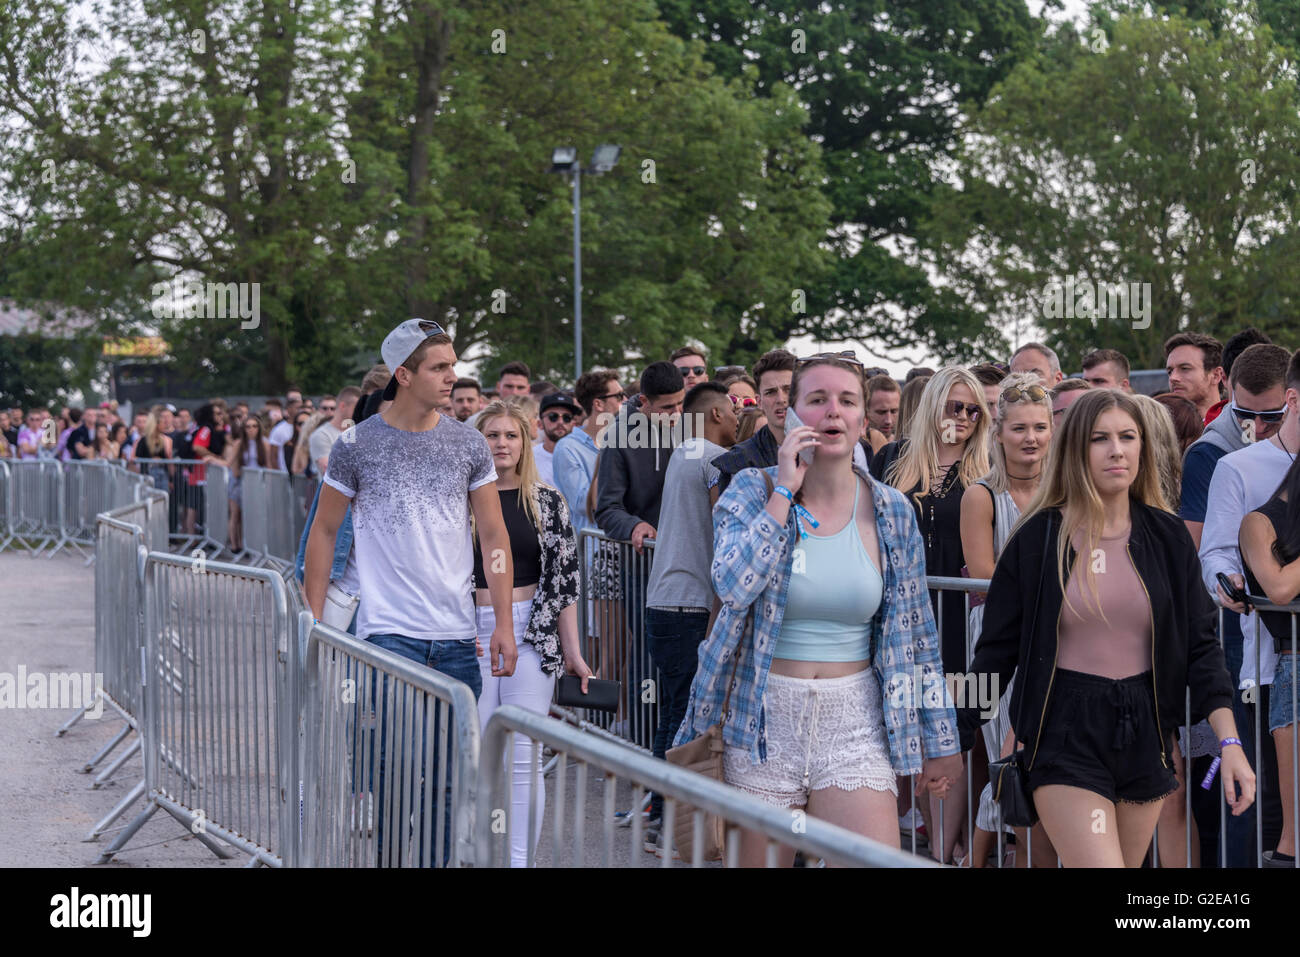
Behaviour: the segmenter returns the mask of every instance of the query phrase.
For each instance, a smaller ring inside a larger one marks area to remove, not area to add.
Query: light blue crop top
[[[855,491],[854,511],[844,528],[834,535],[819,537],[810,533],[796,544],[782,622],[773,657],[791,660],[829,662],[867,660],[870,656],[871,621],[881,604],[883,584],[881,575],[865,550],[857,525],[857,507],[861,484],[858,480]]]

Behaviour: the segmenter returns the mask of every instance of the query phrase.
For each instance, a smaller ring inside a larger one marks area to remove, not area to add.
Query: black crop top
[[[1290,650],[1293,616],[1289,613],[1260,611],[1259,615],[1262,623],[1274,639],[1275,651],[1281,653],[1283,649]],[[1276,534],[1280,535],[1285,526],[1287,502],[1281,499],[1274,498],[1254,510],[1269,520]],[[1250,569],[1243,560],[1244,577],[1250,594],[1260,596],[1264,594],[1262,587]]]
[[[518,489],[510,490],[498,490],[503,516],[509,537],[514,574],[513,587],[536,585],[540,580],[540,567],[541,551],[539,534],[523,509]],[[474,570],[475,588],[486,588],[487,584],[480,544],[476,535],[474,541]]]

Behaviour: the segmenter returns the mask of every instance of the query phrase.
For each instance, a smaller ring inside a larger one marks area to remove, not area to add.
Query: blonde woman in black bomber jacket
[[[1235,816],[1244,812],[1254,800],[1255,779],[1236,734],[1231,708],[1233,691],[1215,631],[1215,606],[1202,586],[1196,550],[1182,522],[1166,510],[1152,448],[1143,439],[1139,409],[1129,396],[1112,390],[1096,390],[1071,405],[1054,440],[1040,487],[998,560],[987,597],[983,629],[972,666],[974,675],[994,675],[1000,689],[1015,675],[1010,714],[1037,811],[1064,866],[1139,867],[1150,844],[1163,798],[1177,787],[1170,756],[1189,687],[1193,722],[1207,717],[1221,743],[1221,784]],[[962,747],[967,750],[984,719],[976,706],[957,711]]]

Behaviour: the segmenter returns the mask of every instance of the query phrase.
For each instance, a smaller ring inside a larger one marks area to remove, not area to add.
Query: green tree
[[[809,315],[780,315],[776,337],[808,333],[825,340],[874,339],[887,348],[922,346],[943,356],[974,355],[991,340],[980,314],[932,280],[932,272],[912,255],[922,224],[945,195],[940,177],[960,145],[963,115],[978,105],[1021,57],[1032,55],[1041,27],[1021,0],[839,0],[818,4],[787,0],[658,0],[665,20],[677,34],[704,41],[706,55],[726,77],[751,78],[756,92],[765,96],[791,86],[808,112],[803,131],[823,148],[826,176],[820,189],[834,207],[825,241],[833,255],[832,268],[820,282],[807,277]]]
[[[14,171],[1,185],[0,241],[12,252],[8,292],[104,311],[111,302],[115,327],[159,325],[179,364],[216,388],[280,390],[289,378],[309,388],[328,388],[402,316],[419,315],[446,321],[461,351],[526,358],[540,373],[559,378],[572,368],[569,189],[545,170],[552,146],[620,142],[625,158],[613,175],[586,181],[584,235],[587,366],[656,357],[689,336],[743,360],[778,340],[770,317],[824,270],[828,207],[820,193],[819,149],[802,135],[803,112],[787,90],[756,98],[749,83],[714,77],[699,48],[669,34],[649,1],[609,5],[587,0],[547,0],[524,8],[498,1],[453,6],[426,0],[262,0],[211,7],[182,0],[99,0],[87,26],[71,27],[69,0],[34,8],[0,0],[0,112],[18,135],[0,147],[0,167]],[[221,319],[148,319],[153,284],[176,275],[208,282],[259,283],[261,315],[256,329]],[[128,51],[101,62],[85,60],[91,48]]]
[[[955,186],[927,227],[927,246],[955,292],[982,309],[991,327],[1024,331],[1036,322],[1070,365],[1095,346],[1124,350],[1136,367],[1160,367],[1163,342],[1170,334],[1187,327],[1224,337],[1248,323],[1283,333],[1297,301],[1295,221],[1300,164],[1300,106],[1293,66],[1266,28],[1241,19],[1216,33],[1203,23],[1125,15],[1111,24],[1109,39],[1063,31],[1061,41],[1042,61],[1022,63],[995,92],[974,120]],[[1105,284],[1150,283],[1150,322],[1130,317],[1058,317],[1054,309],[1053,285],[1071,278]]]

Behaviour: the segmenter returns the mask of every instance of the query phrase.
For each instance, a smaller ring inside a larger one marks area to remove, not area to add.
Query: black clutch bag
[[[588,680],[588,693],[584,695],[581,688],[581,678],[571,675],[561,675],[557,683],[556,690],[556,704],[563,707],[583,708],[613,713],[618,709],[620,682],[593,678]]]
[[[993,796],[1001,811],[1003,823],[1015,827],[1029,828],[1036,824],[1038,819],[1022,761],[1024,750],[1017,750],[1008,757],[989,763],[989,775]]]

